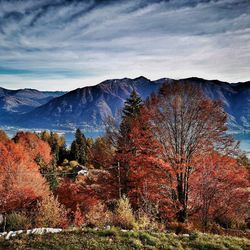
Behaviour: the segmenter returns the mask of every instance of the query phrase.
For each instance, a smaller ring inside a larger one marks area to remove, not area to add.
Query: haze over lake
[[[232,133],[232,134],[235,139],[236,140],[240,141],[240,149],[246,152],[249,157],[250,155],[250,132],[238,132],[236,133]],[[71,130],[51,130],[54,132],[64,135],[67,146],[69,148],[71,144],[74,139],[75,131]],[[29,129],[21,128],[9,127],[5,127],[3,128],[9,137],[12,138],[19,131],[23,131],[40,132],[43,130],[39,129]],[[91,138],[97,138],[98,136],[102,136],[104,133],[104,131],[83,131],[86,137]]]

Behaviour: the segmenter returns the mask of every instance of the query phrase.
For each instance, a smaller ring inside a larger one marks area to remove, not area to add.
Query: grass
[[[60,250],[71,250],[94,249],[98,250],[111,249],[118,250],[135,249],[149,249],[172,250],[188,250],[192,249],[201,250],[239,250],[241,249],[246,250],[250,249],[250,239],[242,238],[197,233],[194,238],[192,235],[190,237],[184,236],[177,236],[174,234],[170,234],[147,232],[140,232],[122,231],[116,228],[112,228],[109,230],[103,230],[85,229],[74,231],[67,231],[57,234],[35,235],[21,235],[10,240],[5,240],[0,238],[0,249],[9,250],[39,250],[47,249]]]

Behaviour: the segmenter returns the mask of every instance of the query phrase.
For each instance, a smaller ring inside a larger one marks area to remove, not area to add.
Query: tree
[[[27,152],[29,152],[30,157],[41,167],[48,165],[51,161],[52,160],[51,149],[49,145],[38,137],[35,133],[27,132],[18,132],[13,139],[14,142],[19,144],[23,146]]]
[[[162,160],[163,148],[161,144],[156,139],[153,133],[152,126],[150,122],[151,112],[143,107],[140,112],[140,115],[133,121],[130,136],[131,141],[130,145],[131,149],[130,154],[126,154],[130,168],[129,178],[130,188],[128,195],[133,207],[143,209],[145,213],[161,212],[163,216],[169,218],[173,216],[173,211],[175,211],[175,205],[172,199],[172,194],[173,184],[171,180],[173,177],[173,172],[169,164]]]
[[[87,161],[87,151],[88,151],[87,147],[87,143],[86,139],[84,135],[79,128],[76,131],[75,136],[75,140],[72,142],[71,147],[70,156],[71,154],[71,159],[74,160],[78,161],[78,163],[85,165]]]
[[[41,175],[39,171],[39,167],[36,163],[31,156],[29,151],[21,144],[17,143],[17,144],[10,140],[3,143],[0,142],[0,198],[0,212],[3,213],[7,213],[7,212],[30,207],[36,201],[48,195],[49,189],[45,179]]]
[[[160,204],[162,212],[170,218],[170,210],[173,210],[173,203],[171,199],[171,184],[166,176],[171,176],[169,164],[162,160],[163,146],[156,140],[152,131],[152,126],[150,122],[150,118],[152,114],[150,110],[143,107],[140,97],[133,91],[124,106],[122,120],[119,131],[111,128],[114,126],[108,126],[108,140],[112,136],[112,145],[116,146],[115,161],[115,165],[109,169],[116,183],[115,187],[118,191],[118,196],[121,197],[125,194],[131,201],[133,207],[137,209],[141,207],[148,212],[153,206],[156,208]]]
[[[125,105],[122,112],[122,120],[121,122],[117,140],[117,146],[115,160],[117,163],[117,168],[118,184],[120,192],[119,191],[119,196],[124,195],[128,196],[129,188],[129,176],[130,168],[128,160],[128,156],[131,152],[132,149],[131,144],[131,140],[130,136],[132,125],[133,120],[139,115],[140,109],[142,105],[142,101],[138,94],[133,90],[129,98],[125,101]]]
[[[247,211],[248,193],[247,189],[248,185],[248,174],[246,169],[238,164],[236,159],[228,156],[223,156],[216,152],[212,152],[201,157],[195,165],[194,173],[191,175],[190,184],[190,198],[189,202],[190,212],[195,219],[201,220],[201,222],[204,227],[208,226],[208,222],[216,222],[221,224],[224,226],[229,226],[227,224],[231,222],[238,223],[244,223],[247,216]]]
[[[101,169],[108,169],[112,164],[113,159],[114,151],[108,141],[106,137],[98,137],[89,149],[88,154],[88,159],[90,164],[93,165],[94,168]]]
[[[158,95],[154,95],[147,101],[146,105],[147,109],[153,111],[153,115],[151,118],[151,123],[154,127],[154,133],[157,139],[162,145],[164,149],[163,158],[167,163],[168,161],[175,174],[176,187],[173,192],[180,206],[177,217],[180,222],[185,222],[187,218],[189,193],[190,176],[194,167],[193,163],[198,156],[212,150],[218,150],[225,153],[233,143],[233,139],[224,133],[227,129],[226,124],[227,116],[223,109],[222,102],[209,99],[202,91],[199,87],[188,83],[177,82],[173,84],[165,84],[160,90]]]
[[[8,141],[9,139],[7,135],[4,131],[0,129],[0,142],[3,142],[1,143]]]
[[[27,132],[18,132],[14,138],[13,139],[15,142],[23,146],[27,151],[32,159],[39,165],[41,174],[46,177],[47,180],[50,185],[51,190],[54,190],[57,185],[58,185],[58,181],[56,171],[56,163],[54,158],[52,154],[51,153],[51,148],[49,144],[43,140],[39,138],[38,134]],[[50,139],[50,134],[48,134],[48,135]]]
[[[41,139],[49,144],[51,148],[51,152],[53,156],[55,163],[62,163],[64,159],[68,158],[68,152],[66,146],[65,138],[64,136],[54,132],[53,132],[44,131],[37,135],[41,138]]]
[[[52,193],[43,198],[43,200],[38,203],[36,216],[35,220],[37,228],[38,227],[62,227],[64,228],[68,226],[67,213],[67,212],[64,206],[58,202],[57,198],[54,197]]]
[[[128,117],[132,118],[137,114],[138,114],[142,105],[142,100],[135,90],[134,91],[134,88],[129,97],[125,102],[125,103],[122,113],[123,111],[123,119],[130,118]]]

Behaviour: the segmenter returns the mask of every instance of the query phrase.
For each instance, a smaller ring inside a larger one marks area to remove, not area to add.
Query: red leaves
[[[52,159],[50,146],[47,143],[40,139],[39,138],[36,134],[28,132],[18,132],[14,138],[13,139],[14,141],[20,145],[21,145],[29,152],[29,156],[33,159],[38,162],[42,160],[44,164],[49,164],[49,163]]]
[[[189,205],[193,214],[193,217],[201,218],[204,226],[211,220],[221,219],[226,217],[238,221],[243,221],[247,211],[247,203],[248,197],[247,190],[248,182],[247,178],[248,174],[245,168],[238,165],[236,160],[230,157],[221,155],[213,151],[212,153],[205,155],[196,163],[195,168],[190,180],[190,200]]]
[[[3,143],[0,143],[0,163],[1,161],[0,170],[0,198],[1,196],[0,205],[0,209],[2,212],[6,212],[10,210],[14,210],[18,208],[30,206],[32,202],[48,194],[48,187],[44,179],[39,172],[39,168],[32,158],[30,158],[30,152],[26,150],[23,146],[17,143],[17,144],[9,140]]]
[[[128,195],[132,204],[136,207],[144,206],[148,203],[158,204],[160,210],[169,210],[169,207],[173,205],[170,195],[172,187],[171,177],[172,171],[169,164],[162,160],[163,149],[161,144],[155,139],[149,119],[151,114],[146,110],[142,108],[140,115],[133,121],[130,136],[130,142],[129,146],[130,150],[128,150],[126,154],[120,155],[120,161],[124,156],[124,161],[127,160],[129,167],[129,191]]]

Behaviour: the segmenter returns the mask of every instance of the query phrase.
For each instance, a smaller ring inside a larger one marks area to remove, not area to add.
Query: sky
[[[154,0],[84,0],[80,1],[68,0],[0,0],[0,86],[11,89],[24,88],[34,88],[42,90],[70,90],[80,87],[94,85],[106,79],[122,78],[127,77],[134,78],[142,75],[153,80],[165,77],[177,79],[195,76],[207,79],[217,79],[230,82],[250,81],[250,0],[170,0],[166,1]]]

